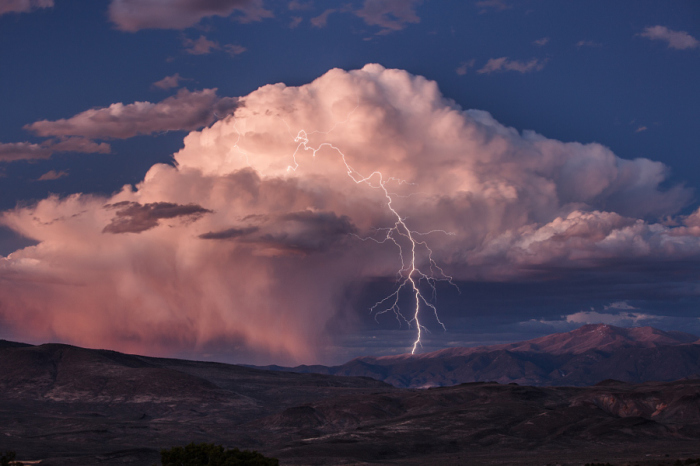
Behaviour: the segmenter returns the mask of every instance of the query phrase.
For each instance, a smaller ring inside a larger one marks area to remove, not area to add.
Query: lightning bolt
[[[316,146],[311,146],[309,136],[315,134],[328,135],[339,125],[348,121],[359,105],[359,98],[358,104],[343,121],[337,122],[327,131],[314,131],[307,133],[303,128],[294,136],[288,123],[280,117],[286,126],[288,132],[296,144],[296,148],[291,157],[293,162],[286,170],[296,172],[299,167],[297,159],[300,153],[309,152],[314,159],[318,152],[325,148],[337,153],[345,167],[347,175],[357,184],[365,184],[371,188],[381,190],[386,200],[386,207],[395,219],[393,226],[374,230],[383,233],[382,238],[354,236],[363,241],[373,241],[380,244],[391,242],[398,248],[401,266],[397,273],[397,285],[392,293],[374,304],[370,309],[376,320],[378,316],[390,312],[394,314],[400,325],[405,322],[409,328],[415,325],[416,337],[411,348],[411,354],[415,354],[418,346],[422,346],[422,337],[424,332],[429,332],[428,328],[421,323],[421,310],[425,308],[429,309],[440,326],[446,332],[446,327],[439,317],[437,307],[429,301],[420,289],[424,283],[431,291],[432,299],[435,303],[437,294],[436,282],[446,282],[460,291],[452,277],[446,274],[433,258],[433,252],[426,241],[418,238],[436,233],[454,236],[454,234],[443,230],[434,230],[423,232],[411,230],[406,223],[406,218],[401,216],[394,206],[395,197],[403,197],[390,191],[387,185],[393,182],[399,184],[412,184],[394,177],[387,177],[379,170],[364,176],[350,165],[346,155],[340,148],[329,142],[323,142]],[[401,311],[399,301],[404,290],[410,292],[413,298],[414,306],[411,317],[407,318]],[[419,250],[425,251],[427,271],[423,271],[419,266],[418,261]],[[407,261],[400,238],[408,242],[410,250]],[[235,147],[247,160],[248,154],[239,147],[240,133]]]

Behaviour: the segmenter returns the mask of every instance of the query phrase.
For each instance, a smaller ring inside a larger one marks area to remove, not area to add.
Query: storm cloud
[[[232,115],[185,137],[184,148],[174,155],[175,165],[155,164],[137,186],[126,186],[112,197],[77,195],[61,198],[55,196],[3,213],[0,223],[39,243],[0,259],[0,316],[10,327],[35,339],[57,338],[84,345],[161,354],[187,350],[199,354],[218,347],[258,362],[313,362],[334,337],[328,326],[351,283],[395,277],[410,250],[405,237],[387,237],[399,216],[426,246],[417,250],[417,264],[428,271],[431,259],[456,280],[511,281],[568,268],[595,270],[613,262],[697,261],[700,256],[700,209],[685,217],[677,214],[691,202],[692,192],[680,185],[664,187],[670,171],[663,164],[647,159],[624,160],[602,145],[559,141],[501,125],[488,112],[462,109],[441,94],[436,83],[404,71],[369,64],[359,71],[332,70],[305,86],[267,85],[241,98]],[[150,120],[135,118],[129,126],[89,116],[58,125],[44,134],[80,134],[91,138],[153,132]],[[60,130],[55,128],[91,128],[95,131]],[[37,133],[52,125],[32,127]]]

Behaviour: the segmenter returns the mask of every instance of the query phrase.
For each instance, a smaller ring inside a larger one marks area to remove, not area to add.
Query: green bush
[[[232,449],[224,449],[223,446],[206,443],[197,444],[191,443],[184,447],[175,447],[161,450],[161,460],[162,466],[278,466],[280,462],[276,459],[266,457],[256,451],[240,450],[236,448]]]

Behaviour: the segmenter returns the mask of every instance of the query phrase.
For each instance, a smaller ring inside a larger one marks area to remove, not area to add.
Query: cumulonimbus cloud
[[[134,32],[144,29],[183,29],[194,26],[204,18],[214,16],[227,17],[239,11],[243,15],[237,18],[242,22],[260,21],[261,19],[271,17],[272,13],[264,8],[262,0],[112,0],[109,6],[109,17],[118,29],[129,32]]]
[[[60,137],[73,136],[100,139],[116,139],[129,138],[137,135],[176,130],[185,130],[190,131],[210,124],[217,119],[225,116],[232,112],[238,104],[238,99],[230,97],[220,97],[216,95],[216,89],[206,89],[199,91],[190,91],[186,89],[180,89],[177,94],[157,103],[145,102],[135,102],[130,104],[116,103],[106,107],[87,110],[70,118],[52,121],[42,120],[25,126],[25,128],[39,136],[56,136]]]
[[[234,114],[184,138],[184,148],[174,155],[175,165],[155,164],[136,187],[127,186],[113,196],[81,195],[49,198],[2,213],[0,223],[39,243],[0,259],[0,318],[19,336],[36,340],[62,339],[73,343],[157,354],[203,354],[221,348],[240,360],[288,362],[317,360],[329,337],[326,325],[339,307],[348,285],[379,277],[394,277],[401,264],[399,249],[385,235],[397,220],[387,206],[388,193],[396,210],[419,239],[432,247],[432,259],[457,280],[518,279],[538,271],[600,267],[612,261],[698,260],[700,256],[700,211],[659,224],[652,219],[673,216],[689,203],[692,193],[682,186],[663,188],[669,168],[648,159],[623,160],[600,144],[567,143],[503,126],[485,111],[463,109],[441,95],[435,82],[402,71],[369,64],[359,71],[332,70],[305,86],[267,85],[240,99]],[[148,120],[141,121],[145,127],[94,131],[102,137],[153,131]],[[421,251],[418,262],[424,266],[430,259]],[[379,172],[388,192],[378,189]]]

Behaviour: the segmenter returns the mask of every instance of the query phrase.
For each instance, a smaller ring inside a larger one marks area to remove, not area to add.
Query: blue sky
[[[664,163],[666,176],[657,187],[662,191],[685,185],[685,197],[671,208],[634,215],[650,225],[696,212],[700,185],[700,86],[700,3],[693,1],[649,1],[369,0],[343,2],[323,1],[224,0],[217,2],[104,0],[88,2],[73,0],[1,0],[0,11],[0,210],[31,206],[55,193],[62,198],[78,193],[109,197],[127,184],[137,185],[155,163],[171,164],[186,135],[227,116],[220,110],[268,83],[304,86],[333,68],[353,70],[372,62],[435,81],[444,96],[462,108],[487,111],[502,125],[564,142],[599,143],[624,160],[643,158]],[[620,325],[651,323],[661,327],[700,330],[694,319],[699,302],[696,281],[698,262],[693,253],[678,267],[679,256],[636,264],[620,260],[615,266],[569,269],[555,282],[530,278],[464,280],[462,296],[443,289],[445,315],[453,330],[451,336],[431,335],[433,347],[515,339],[568,328],[598,312],[617,315]],[[119,103],[160,102],[186,94],[196,100],[205,88],[217,91],[193,121],[158,123],[149,115],[124,127],[90,131],[60,129],[54,122]],[[345,305],[355,309],[353,332],[338,331],[348,319],[340,310],[325,325],[338,335],[339,355],[354,356],[366,351],[393,352],[405,349],[405,335],[384,320],[377,323],[360,310],[382,293],[381,279],[363,284],[358,298],[347,299]],[[5,255],[36,241],[4,226],[0,232],[0,254]],[[8,323],[5,336],[24,335]],[[378,350],[371,345],[377,331],[383,335]],[[597,207],[616,205],[614,197]],[[674,283],[679,293],[666,293]]]

